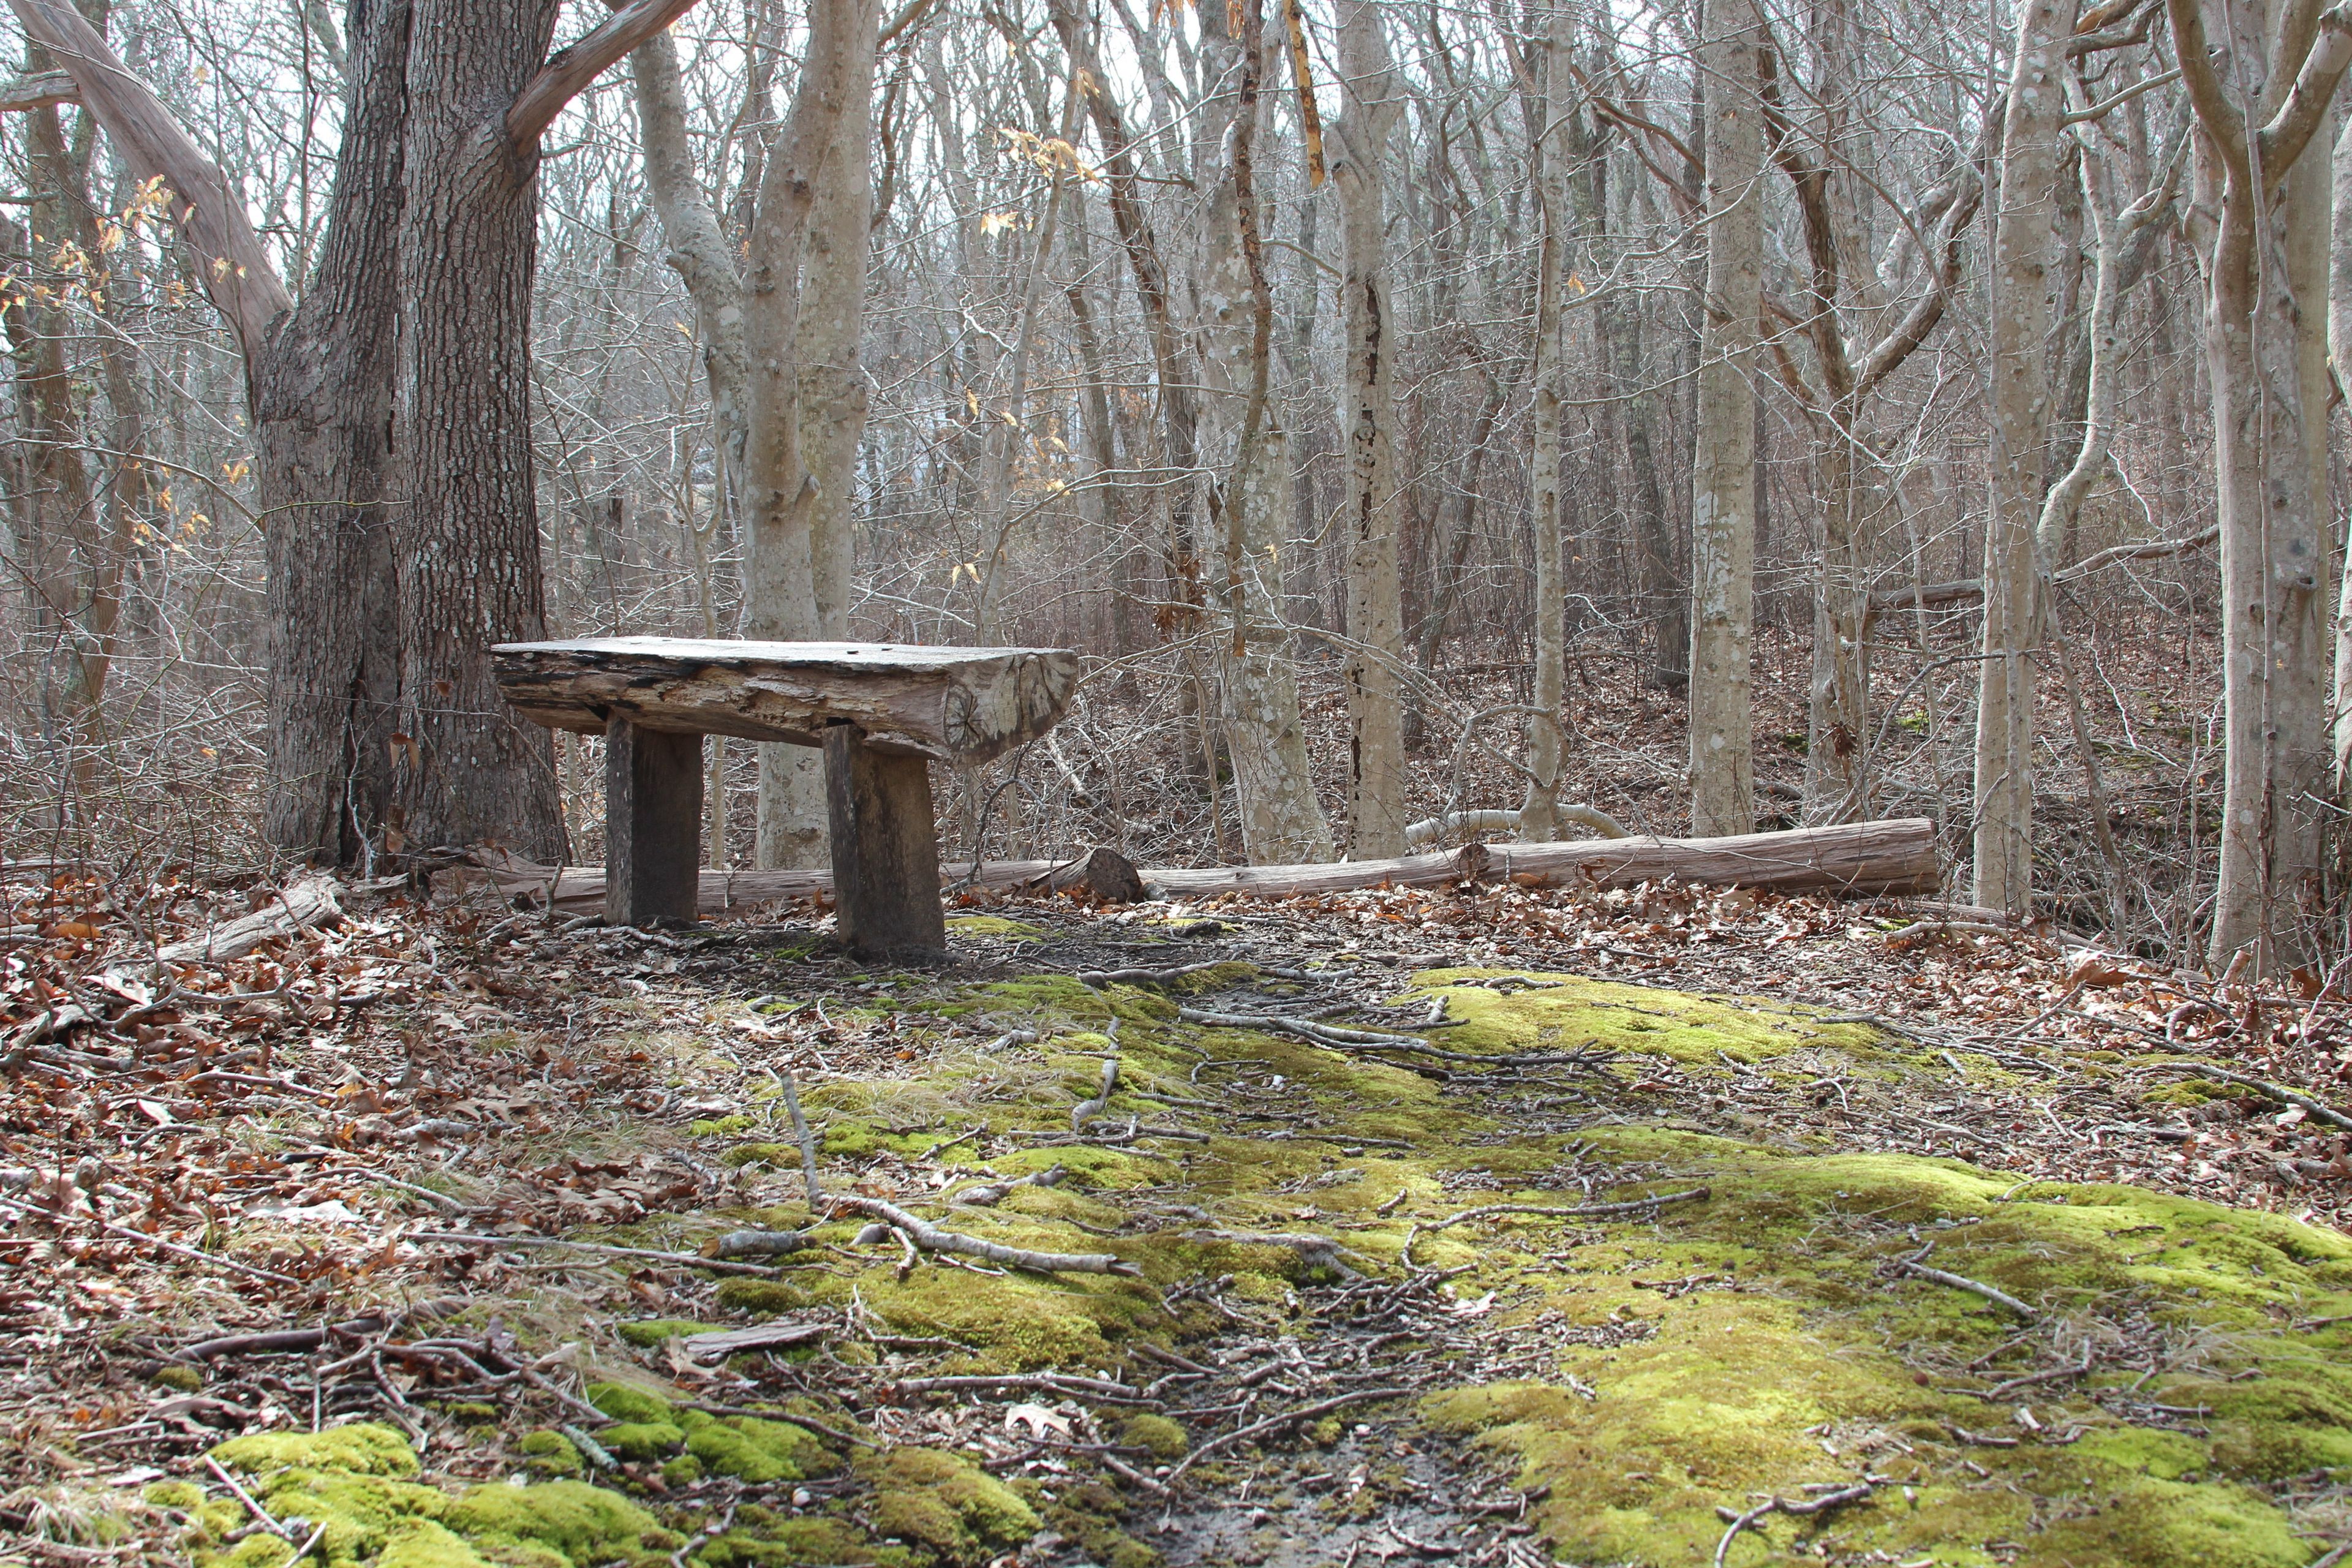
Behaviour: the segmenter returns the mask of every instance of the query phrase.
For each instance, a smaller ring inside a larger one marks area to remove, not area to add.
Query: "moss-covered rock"
[[[1127,1418],[1120,1430],[1121,1442],[1143,1448],[1158,1458],[1166,1460],[1181,1459],[1190,1449],[1190,1439],[1183,1426],[1169,1417],[1150,1412],[1139,1412]]]
[[[1018,1494],[959,1455],[929,1449],[901,1448],[860,1462],[860,1473],[875,1488],[871,1511],[874,1534],[905,1542],[940,1568],[976,1568],[1001,1552],[1020,1547],[1042,1528],[1036,1513]]]
[[[211,1450],[211,1457],[228,1468],[257,1475],[285,1468],[331,1470],[365,1476],[410,1477],[419,1472],[419,1463],[405,1436],[391,1426],[374,1423],[357,1423],[312,1433],[278,1432],[253,1434],[227,1440]]]
[[[584,1472],[585,1463],[576,1445],[565,1434],[551,1429],[539,1429],[525,1434],[518,1444],[518,1450],[525,1456],[534,1472],[551,1478],[577,1477]]]
[[[636,1556],[644,1536],[661,1528],[648,1512],[620,1494],[580,1481],[555,1480],[523,1488],[499,1482],[474,1487],[448,1504],[445,1523],[469,1541],[493,1548],[536,1548],[554,1555],[563,1568],[584,1568]]]
[[[618,1383],[600,1382],[588,1384],[584,1392],[588,1402],[614,1421],[627,1423],[667,1423],[672,1417],[672,1405],[668,1400],[650,1392]]]
[[[699,1460],[709,1472],[755,1483],[797,1480],[829,1473],[838,1466],[809,1431],[790,1423],[747,1416],[735,1416],[711,1420],[691,1429],[686,1439],[687,1452]]]

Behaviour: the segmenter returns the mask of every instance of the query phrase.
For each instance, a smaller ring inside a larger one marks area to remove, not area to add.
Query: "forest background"
[[[1369,858],[1477,833],[1730,832],[1900,815],[1937,821],[1959,899],[2105,932],[2149,955],[2321,966],[2344,949],[2345,652],[2330,344],[2352,331],[2352,146],[2336,146],[2352,13],[2305,4],[1757,5],[1564,6],[1248,0],[1220,5],[644,2],[603,16],[469,0],[13,5],[29,40],[0,121],[6,296],[4,832],[10,855],[216,877],[314,856],[369,869],[488,839],[546,859],[598,855],[598,744],[513,721],[488,679],[488,641],[621,632],[1057,645],[1090,658],[1073,719],[981,777],[941,781],[950,853],[1029,855],[1098,841],[1162,863]],[[822,861],[813,757],[711,743],[712,865]]]

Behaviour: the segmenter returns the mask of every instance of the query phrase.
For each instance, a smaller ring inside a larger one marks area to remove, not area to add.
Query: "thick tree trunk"
[[[2019,12],[1993,238],[1991,326],[1992,480],[1983,566],[1984,598],[1974,786],[1973,889],[1977,905],[2022,914],[2032,908],[2035,648],[2041,626],[2036,525],[2042,510],[2053,411],[2048,371],[2059,150],[2065,104],[2063,41],[2073,33],[2076,0],[2028,0]]]
[[[383,501],[392,447],[393,393],[401,313],[398,246],[411,8],[407,0],[379,0],[352,6],[347,34],[345,119],[325,235],[311,288],[247,363],[268,560],[268,772],[264,826],[272,844],[340,864],[362,864],[379,844],[392,808],[399,647],[391,523]]]
[[[1745,834],[1754,826],[1751,673],[1756,480],[1756,398],[1751,383],[1761,283],[1762,142],[1757,61],[1764,33],[1750,0],[1716,0],[1708,8],[1702,58],[1705,79],[1707,176],[1707,276],[1695,431],[1689,697],[1689,781],[1695,834]]]
[[[421,847],[502,840],[523,854],[558,854],[564,837],[549,735],[507,712],[489,668],[488,645],[543,637],[545,621],[530,418],[531,289],[537,251],[536,143],[519,153],[499,112],[539,71],[557,17],[555,0],[486,8],[471,0],[415,0],[410,34],[402,177],[406,194],[399,226],[400,289],[410,309],[401,331],[394,420],[397,450],[393,531],[401,658],[394,812],[407,842]]]
[[[1384,154],[1398,117],[1389,50],[1377,0],[1340,0],[1338,34],[1344,116],[1334,132],[1339,156],[1332,167],[1344,215],[1345,264],[1341,288],[1348,362],[1340,425],[1348,443],[1349,631],[1350,647],[1347,668],[1351,731],[1350,781],[1351,856],[1360,859],[1402,854],[1406,814],[1402,707],[1399,674],[1404,653],[1399,562],[1399,496],[1395,470],[1394,364],[1400,345],[1389,286],[1381,183]]]

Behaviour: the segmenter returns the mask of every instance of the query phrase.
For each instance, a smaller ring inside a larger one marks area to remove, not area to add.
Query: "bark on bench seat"
[[[1076,655],[1061,649],[946,647],[870,643],[790,643],[650,637],[618,637],[499,645],[493,651],[498,681],[519,712],[547,726],[607,737],[607,919],[626,925],[694,922],[704,800],[700,736],[709,734],[818,746],[825,752],[834,878],[840,935],[856,949],[878,952],[945,948],[929,760],[973,766],[1045,732],[1066,711],[1080,671]]]

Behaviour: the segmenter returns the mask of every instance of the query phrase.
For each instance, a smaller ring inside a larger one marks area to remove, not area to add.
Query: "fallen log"
[[[269,902],[253,912],[220,924],[204,934],[161,946],[154,955],[162,963],[181,965],[230,960],[247,955],[268,942],[313,928],[340,926],[345,918],[337,898],[336,883],[325,876],[304,876],[271,898]]]
[[[1850,896],[1913,895],[1935,892],[1941,879],[1934,825],[1926,818],[1901,818],[1722,837],[1664,838],[1649,836],[1546,844],[1493,844],[1383,859],[1281,866],[1134,868],[1145,891],[1156,897],[1197,898],[1229,892],[1279,897],[1380,887],[1440,886],[1461,881],[1509,879],[1529,885],[1585,883],[1602,890],[1670,878],[1695,884]],[[488,849],[475,858],[499,890],[574,912],[599,912],[604,907],[605,875],[600,868],[544,867]],[[831,892],[832,874],[820,868],[700,872],[698,906],[706,916],[755,904]],[[941,873],[949,885],[1002,889],[1076,880],[1056,876],[1082,864],[1125,865],[1105,851],[1072,860],[1013,860],[950,866]],[[1108,875],[1096,891],[1108,901],[1123,901]]]

